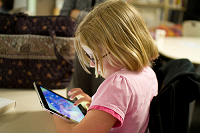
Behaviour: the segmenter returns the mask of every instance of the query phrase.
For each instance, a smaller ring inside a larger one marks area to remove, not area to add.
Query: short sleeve
[[[121,123],[122,124],[130,102],[132,100],[130,100],[133,94],[130,89],[129,84],[129,83],[125,77],[118,75],[113,75],[115,76],[111,76],[104,81],[100,86],[95,94],[92,98],[92,102],[90,107],[89,109],[95,106],[100,106],[104,107],[113,111],[121,117],[120,121]]]
[[[104,111],[110,114],[117,119],[117,122],[115,123],[113,127],[119,127],[123,124],[123,120],[121,116],[114,111],[108,108],[102,106],[94,105],[90,107],[88,111],[92,109],[95,109]]]

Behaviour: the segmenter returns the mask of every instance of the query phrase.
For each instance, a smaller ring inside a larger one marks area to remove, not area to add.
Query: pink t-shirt
[[[92,102],[89,110],[96,109],[105,111],[109,113],[118,119],[118,120],[113,127],[108,133],[144,133],[147,129],[149,118],[149,113],[150,103],[153,97],[153,96],[157,95],[158,85],[156,76],[154,72],[150,67],[146,67],[140,72],[136,72],[128,71],[127,69],[123,69],[113,74],[106,79],[99,87],[97,91],[92,98]]]

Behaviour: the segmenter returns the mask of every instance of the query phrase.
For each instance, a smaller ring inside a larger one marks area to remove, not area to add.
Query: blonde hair
[[[96,67],[95,72],[96,76],[98,76],[98,69],[97,65],[99,64],[103,72],[104,69],[102,63],[103,58],[103,54],[108,54],[108,57],[106,57],[114,67],[122,67],[127,69],[131,71],[141,71],[144,67],[149,66],[151,61],[158,57],[158,50],[142,18],[139,13],[133,5],[130,5],[126,2],[119,0],[109,0],[100,4],[93,9],[84,19],[78,26],[76,30],[75,47],[81,64],[84,69],[89,72],[87,68],[90,64],[90,61],[83,50],[82,45],[85,45],[90,48],[93,52]],[[116,62],[109,57],[113,55],[118,62]]]

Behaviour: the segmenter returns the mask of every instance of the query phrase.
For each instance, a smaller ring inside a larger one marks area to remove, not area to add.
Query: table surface
[[[1,116],[0,117],[0,133],[56,133],[56,130],[52,115],[43,110],[43,109],[40,104],[39,101],[37,94],[35,90],[27,89],[6,89],[0,88],[0,97],[7,98],[7,99],[16,100],[16,106],[17,107],[12,110]],[[56,89],[55,92],[65,97],[66,97],[66,89]]]
[[[187,58],[194,64],[200,64],[200,37],[165,37],[164,42],[163,44],[157,44],[158,46],[159,53],[162,54],[162,55],[172,59]]]

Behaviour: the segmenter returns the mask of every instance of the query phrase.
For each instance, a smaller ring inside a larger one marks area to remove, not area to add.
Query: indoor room
[[[66,129],[85,132],[113,132],[158,133],[200,133],[200,127],[200,8],[200,0],[0,0],[0,133],[53,133],[62,131],[61,125],[65,125]],[[98,131],[94,131],[93,125]],[[87,121],[92,118],[91,122]]]

